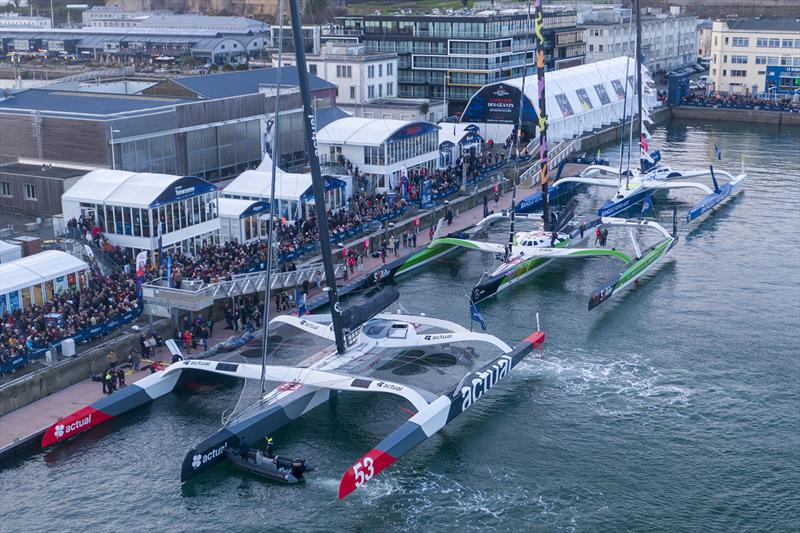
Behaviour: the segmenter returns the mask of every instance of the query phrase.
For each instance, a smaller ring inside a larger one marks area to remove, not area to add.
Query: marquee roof
[[[357,117],[345,117],[335,121],[320,129],[317,134],[317,139],[320,143],[362,146],[379,146],[397,132],[403,128],[417,124],[428,126],[434,126],[427,122],[390,119],[380,119]]]
[[[105,169],[99,169],[88,173],[63,194],[62,201],[69,201],[143,208],[153,207],[157,204],[167,203],[165,196],[175,196],[175,201],[181,197],[187,198],[215,190],[215,186],[199,178],[164,174],[144,173]]]
[[[0,264],[0,294],[6,294],[72,273],[85,270],[89,267],[85,262],[65,252],[54,250],[49,250],[30,256]]]

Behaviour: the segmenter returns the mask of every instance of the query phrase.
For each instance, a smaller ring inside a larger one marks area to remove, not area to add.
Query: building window
[[[736,64],[747,64],[748,62],[748,57],[746,56],[742,56],[732,55],[731,58],[731,63]]]
[[[770,38],[768,44],[769,47],[777,48],[780,47],[780,39],[774,38]]]
[[[378,84],[378,95],[379,97],[383,97],[383,86],[382,84]]]
[[[383,64],[379,64],[378,67],[378,76],[381,77],[383,76]]]
[[[767,59],[766,56],[756,56],[755,61],[756,64],[765,64],[767,63]]]
[[[732,46],[739,47],[748,47],[749,45],[749,38],[745,37],[733,37],[732,42]]]
[[[392,76],[393,74],[393,63],[387,63],[386,68],[386,72],[387,76]],[[800,47],[800,40],[799,40],[795,42],[799,43],[795,46]]]
[[[727,55],[723,55],[723,63],[727,63],[728,61],[728,57]]]
[[[769,40],[766,38],[757,38],[757,42],[756,46],[759,47],[768,47],[769,45]]]
[[[779,58],[776,56],[768,56],[767,59],[767,64],[770,65],[778,65],[779,62]]]
[[[374,65],[369,65],[368,68],[368,78],[373,78],[375,72]]]
[[[25,195],[25,199],[28,200],[36,201],[37,199],[36,188],[34,185],[30,184],[25,184],[24,187]]]
[[[789,48],[793,47],[793,40],[791,39],[783,39],[782,43],[782,47],[785,48]]]
[[[11,184],[10,182],[0,182],[0,196],[5,197],[12,197],[12,193]]]
[[[314,75],[317,75],[317,65],[315,64],[309,64],[309,72]]]
[[[350,97],[351,99],[355,99],[356,97],[356,87],[354,86],[350,86]]]
[[[731,70],[731,77],[745,77],[747,73],[746,74],[746,70]]]
[[[593,44],[589,44],[589,52],[593,52],[594,50],[594,46]]]
[[[387,83],[387,88],[386,90],[387,96],[392,96],[393,94],[393,83],[389,82],[391,83]]]
[[[598,46],[598,50],[599,52],[603,52],[604,45],[603,44],[599,44]]]
[[[373,99],[375,96],[375,92],[374,87],[375,86],[372,85],[368,86],[368,98]]]

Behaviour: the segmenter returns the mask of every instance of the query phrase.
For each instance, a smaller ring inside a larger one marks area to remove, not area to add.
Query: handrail
[[[579,140],[570,140],[572,141],[562,140],[551,150],[554,155],[549,158],[549,164],[551,168],[554,168],[561,163],[563,159],[573,153],[578,141]],[[539,160],[520,175],[519,180],[521,184],[528,179],[538,175],[541,170],[541,164]]]

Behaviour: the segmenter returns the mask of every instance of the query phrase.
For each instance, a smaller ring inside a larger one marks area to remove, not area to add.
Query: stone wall
[[[760,110],[732,109],[700,107],[688,107],[676,107],[672,108],[672,118],[699,120],[757,123],[760,124],[773,124],[780,127],[787,126],[800,126],[800,113],[795,113]]]

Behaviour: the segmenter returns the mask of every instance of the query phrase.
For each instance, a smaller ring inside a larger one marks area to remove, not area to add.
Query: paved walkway
[[[0,450],[13,442],[44,430],[54,422],[78,409],[94,402],[103,396],[101,383],[89,379],[0,417]],[[455,216],[451,226],[443,225],[444,232],[459,231],[475,224],[483,218],[483,206],[480,202],[477,207]],[[424,211],[415,216],[421,218],[421,230],[418,236],[416,248],[400,248],[399,255],[407,255],[425,247],[429,242],[427,225],[430,221],[430,211]],[[361,272],[357,270],[344,285],[356,284],[383,265],[379,258],[367,257],[364,262],[364,268]],[[225,321],[220,321],[215,324],[214,333],[209,340],[209,345],[213,345],[226,339],[234,333],[230,330],[225,330]],[[497,206],[490,196],[489,209],[496,212],[511,206],[511,192],[501,196]],[[133,383],[149,374],[149,370],[133,373],[130,369],[126,376],[127,384]],[[319,298],[322,292],[314,286],[309,295],[309,302]],[[517,200],[531,193],[530,189],[519,188],[517,192]],[[160,348],[157,359],[165,360],[170,356],[165,348]],[[447,208],[439,206],[436,215],[443,218]],[[389,251],[387,262],[395,258],[394,253]],[[352,246],[361,245],[364,239],[351,243]]]

